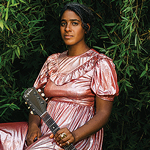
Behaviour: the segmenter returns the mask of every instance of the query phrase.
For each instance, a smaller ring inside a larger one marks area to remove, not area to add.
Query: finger
[[[37,134],[37,138],[38,140],[41,136],[42,135],[41,132],[38,132]]]
[[[70,143],[74,143],[74,139],[75,140],[73,135],[70,133],[71,134],[67,135],[68,136],[64,138],[59,141],[59,145],[62,147],[66,145],[70,145]]]
[[[37,134],[32,134],[28,136],[27,139],[27,145],[31,145],[34,141],[34,140],[37,136]]]
[[[49,137],[52,139],[53,137],[54,139],[54,134],[51,134]]]
[[[64,141],[66,142],[60,143],[59,142],[59,146],[62,147],[67,145],[71,145],[69,144],[73,143],[74,140],[73,139],[69,139],[69,140]]]
[[[61,129],[57,131],[54,137],[57,138],[60,134],[65,133],[64,129]]]
[[[59,143],[59,146],[63,148],[65,146],[67,146],[71,144],[71,141],[69,140],[64,143]],[[69,143],[69,141],[70,141],[70,142]]]
[[[58,136],[56,140],[58,141],[56,142],[60,142],[62,140],[63,141],[67,140],[66,136],[67,138],[67,134],[64,132],[62,133]],[[69,135],[69,134],[68,133],[68,135]]]

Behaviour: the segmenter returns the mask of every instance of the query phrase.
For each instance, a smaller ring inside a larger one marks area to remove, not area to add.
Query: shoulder
[[[67,53],[67,51],[65,51],[61,53],[55,53],[49,56],[48,55],[47,61],[57,60],[59,58],[57,57],[62,57],[66,55]]]
[[[113,60],[109,57],[104,54],[100,53],[97,51],[93,49],[91,49],[93,54],[91,54],[95,56],[97,60],[96,61],[97,64],[101,64],[105,63],[106,65],[106,63],[114,66]]]
[[[47,61],[49,61],[57,59],[59,57],[60,53],[57,53],[53,54],[47,57]]]
[[[98,59],[107,59],[111,61],[113,60],[104,54],[100,53],[97,51],[93,49],[91,49],[94,55],[96,55]]]

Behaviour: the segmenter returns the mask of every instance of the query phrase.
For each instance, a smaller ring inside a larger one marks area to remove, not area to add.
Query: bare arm
[[[83,126],[72,132],[73,136],[74,134],[75,139],[74,143],[75,143],[81,140],[86,138],[100,130],[108,121],[109,117],[110,116],[113,104],[113,102],[103,100],[98,97],[96,97],[96,113],[92,119]]]
[[[33,143],[35,138],[37,137],[38,140],[41,135],[41,132],[39,128],[40,122],[40,117],[37,115],[35,115],[29,114],[29,124],[27,138],[27,144],[28,146]]]
[[[113,104],[113,102],[108,101],[100,99],[99,97],[96,97],[96,113],[92,119],[84,125],[71,133],[67,128],[60,129],[54,136],[56,140],[60,145],[61,146],[63,146],[67,144],[67,142],[71,143],[75,143],[81,140],[86,138],[100,130],[108,121],[109,117],[110,116]],[[67,134],[67,137],[60,139],[60,134],[63,133],[63,132]]]

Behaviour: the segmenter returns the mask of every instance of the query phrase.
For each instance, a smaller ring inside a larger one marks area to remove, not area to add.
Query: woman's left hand
[[[49,136],[51,137],[49,138],[54,138],[54,139],[59,146],[62,147],[66,145],[70,145],[68,144],[74,143],[75,139],[75,138],[71,132],[66,128],[62,128],[58,131],[57,132],[54,136],[53,134]]]

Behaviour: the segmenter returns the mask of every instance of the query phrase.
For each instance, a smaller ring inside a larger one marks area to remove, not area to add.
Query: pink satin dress
[[[102,100],[113,101],[115,96],[117,96],[119,91],[117,81],[117,77],[114,64],[111,59],[104,55],[99,53],[92,49],[78,56],[71,57],[67,56],[67,51],[49,56],[42,68],[37,79],[36,80],[34,86],[37,89],[41,88],[45,85],[44,92],[49,99],[47,110],[50,115],[61,128],[66,127],[71,131],[75,130],[83,125],[87,122],[93,117],[95,113],[94,107],[95,95],[99,96]],[[29,147],[26,149],[45,150],[62,150],[56,143],[54,140],[49,138],[51,132],[45,124],[46,123],[42,122],[41,129],[43,136]],[[95,134],[75,144],[76,150],[101,150],[103,141],[103,128]]]
[[[13,122],[9,123],[0,123],[0,150],[23,150],[24,144],[25,144],[25,140],[28,128],[28,123],[26,122]]]
[[[112,60],[103,54],[99,54],[96,50],[90,49],[90,50],[78,56],[71,57],[67,56],[67,51],[60,53],[54,54],[48,57],[41,70],[33,86],[37,89],[45,87],[44,89],[45,95],[49,98],[48,103],[47,110],[52,118],[53,118],[60,128],[67,127],[71,131],[75,130],[83,125],[87,122],[94,116],[95,112],[94,106],[95,100],[95,96],[99,97],[103,100],[109,101],[113,101],[115,96],[119,95],[119,90],[117,82],[117,77],[115,69],[115,65],[113,64]],[[42,137],[28,147],[24,146],[25,150],[63,150],[56,143],[54,139],[49,138],[51,132],[44,122],[41,122],[41,127]],[[97,132],[89,137],[75,144],[76,150],[102,150],[103,136],[103,128]],[[23,150],[22,144],[18,147],[19,149],[14,150]],[[25,141],[25,135],[24,134],[21,144]],[[3,140],[5,145],[7,142]],[[21,131],[25,134],[26,132]],[[3,150],[8,150],[4,148]]]

